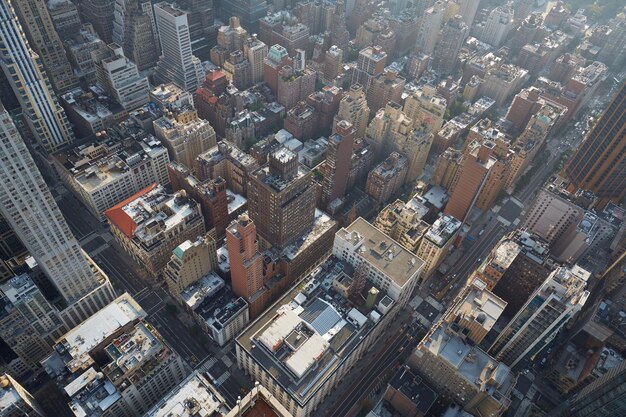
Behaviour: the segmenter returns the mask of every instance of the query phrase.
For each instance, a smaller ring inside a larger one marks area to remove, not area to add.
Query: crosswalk
[[[201,364],[200,364],[198,368],[199,372],[204,373],[209,373],[210,368],[216,363],[217,363],[217,358],[215,357],[210,357],[205,361]]]
[[[227,371],[215,380],[215,385],[219,387],[219,386],[227,380],[231,375],[229,371]]]

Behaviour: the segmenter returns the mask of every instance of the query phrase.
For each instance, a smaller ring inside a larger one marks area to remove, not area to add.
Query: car
[[[482,258],[478,258],[476,262],[477,263],[481,263],[482,262]]]

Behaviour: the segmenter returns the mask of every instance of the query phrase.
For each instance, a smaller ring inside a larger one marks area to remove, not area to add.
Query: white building
[[[585,289],[591,273],[574,264],[571,268],[561,267],[557,268],[531,296],[524,306],[502,331],[490,349],[490,353],[499,360],[512,367],[525,359],[533,360],[536,355],[548,344],[552,341],[562,327],[578,312],[582,309],[590,293]]]
[[[38,142],[46,152],[52,152],[73,141],[74,137],[64,111],[59,104],[53,91],[50,82],[39,57],[30,47],[13,8],[10,0],[0,0],[0,42],[3,46],[0,50],[0,65],[16,96],[20,103],[26,123]]]
[[[203,73],[200,60],[192,54],[188,17],[186,12],[169,3],[161,2],[154,5],[155,17],[162,54],[158,62],[155,76],[158,82],[164,83],[173,82],[186,91],[194,91],[199,87],[203,77]]]
[[[368,279],[379,289],[384,291],[396,302],[401,306],[405,306],[418,281],[424,267],[424,261],[414,255],[362,218],[358,218],[350,226],[341,229],[336,233],[332,252],[334,256],[349,263],[355,268],[361,264],[365,263]]]
[[[169,180],[167,172],[167,165],[170,161],[167,149],[156,138],[146,133],[139,127],[128,121],[128,123],[111,128],[97,136],[98,141],[82,145],[78,147],[58,152],[52,157],[56,170],[65,184],[96,218],[104,220],[104,211],[154,183],[168,184]]]
[[[148,94],[149,86],[148,79],[144,76],[140,75],[135,64],[124,55],[122,47],[111,42],[106,49],[93,51],[92,55],[96,68],[96,79],[98,84],[111,96],[128,111],[133,110],[142,106],[148,102]]]
[[[122,417],[141,416],[184,379],[187,372],[186,366],[182,358],[167,345],[155,328],[144,321],[146,313],[130,295],[125,293],[91,317],[65,334],[54,347],[54,352],[42,362],[47,373],[56,380],[58,384],[69,398],[69,407],[77,417]]]
[[[485,21],[477,26],[478,39],[497,48],[502,44],[507,37],[510,31],[515,27],[514,18],[514,10],[508,5],[504,5],[493,8]]]
[[[0,212],[68,305],[66,312],[71,315],[63,317],[69,324],[80,322],[108,303],[114,296],[113,288],[105,275],[84,252],[70,230],[30,153],[7,112],[0,107]]]

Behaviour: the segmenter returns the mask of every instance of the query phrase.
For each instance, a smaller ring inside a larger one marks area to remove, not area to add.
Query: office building
[[[248,37],[248,33],[240,24],[239,18],[235,16],[231,16],[229,19],[228,25],[222,26],[218,29],[217,42],[218,46],[223,47],[226,51],[231,52],[243,49],[244,43]]]
[[[292,289],[236,339],[236,350],[238,366],[255,379],[263,382],[275,398],[295,417],[309,416],[322,405],[323,401],[358,362],[373,343],[382,335],[383,329],[391,323],[401,308],[401,302],[394,300],[383,288],[367,303],[361,298],[355,303],[348,299],[342,288],[357,292],[359,287],[368,288],[368,276],[357,274],[349,263],[333,257],[327,258],[324,265],[304,278],[304,287]],[[412,270],[399,267],[394,275],[411,288],[414,283]],[[328,296],[330,287],[335,289],[335,297]],[[378,285],[370,280],[369,284]]]
[[[484,22],[476,25],[477,38],[482,41],[496,48],[498,48],[504,41],[507,37],[509,33],[514,27],[514,12],[510,5],[502,5],[492,9]]]
[[[433,85],[427,84],[413,91],[406,97],[404,102],[403,113],[412,120],[415,127],[422,126],[434,133],[439,131],[443,125],[443,122],[447,105],[447,100],[437,93],[437,89]]]
[[[314,135],[318,132],[319,122],[318,114],[315,108],[303,101],[300,101],[290,109],[289,109],[283,123],[285,131],[297,140],[305,141],[314,138]]]
[[[449,74],[455,69],[460,50],[469,34],[469,29],[460,15],[455,15],[444,24],[439,40],[435,46],[433,54],[433,68],[443,74]]]
[[[148,103],[149,84],[146,77],[139,74],[137,66],[125,56],[121,46],[111,43],[104,49],[92,52],[92,58],[94,61],[96,69],[96,77],[98,85],[128,111],[134,110]]]
[[[241,50],[230,52],[226,60],[223,64],[223,70],[230,83],[236,88],[240,90],[245,90],[251,85],[250,76],[250,64],[244,54]]]
[[[187,240],[194,240],[205,233],[204,220],[198,203],[187,196],[185,191],[179,191],[172,195],[167,194],[163,186],[154,184],[107,210],[105,214],[110,225],[112,234],[123,249],[141,265],[145,267],[152,280],[160,280],[162,270],[170,259],[173,250]]]
[[[18,17],[22,28],[31,48],[35,51],[42,63],[53,87],[56,92],[63,92],[69,90],[77,85],[75,76],[69,63],[61,40],[54,26],[44,0],[37,0],[33,1],[11,1],[14,10]]]
[[[626,84],[622,84],[596,124],[567,163],[563,171],[572,184],[567,188],[571,191],[578,189],[590,191],[600,198],[602,205],[609,201],[617,203],[626,195],[626,156],[626,139],[624,133],[626,129]]]
[[[10,375],[6,373],[0,377],[0,403],[2,406],[0,409],[0,417],[46,417],[43,410],[32,395],[14,379]]]
[[[215,241],[209,234],[202,236],[198,236],[194,241],[188,240],[182,243],[173,250],[172,255],[164,270],[163,274],[170,293],[177,299],[185,288],[193,284],[217,267],[217,250]]]
[[[355,130],[355,138],[360,138],[364,137],[369,119],[370,110],[368,106],[365,93],[359,84],[353,84],[347,92],[343,96],[339,104],[339,108],[335,118],[334,125],[341,120],[345,120],[351,123]]]
[[[52,160],[61,179],[70,191],[83,203],[93,216],[104,222],[104,214],[106,210],[154,183],[168,184],[167,167],[169,160],[168,151],[161,143],[131,120],[98,133],[94,141],[53,154]]]
[[[264,62],[268,52],[268,46],[257,38],[255,34],[246,39],[243,45],[243,51],[245,56],[249,63],[250,73],[250,79],[251,83],[255,84],[263,81],[264,75]]]
[[[493,358],[468,340],[465,329],[456,323],[448,324],[440,322],[433,327],[419,344],[409,359],[409,363],[414,367],[425,377],[426,381],[442,395],[452,398],[468,413],[472,415],[495,416],[501,415],[509,408],[511,401],[511,394],[517,378],[509,367]]]
[[[157,33],[153,10],[151,2],[142,0],[115,0],[113,29],[112,36],[113,42],[119,45],[123,48],[124,54],[135,63],[140,72],[155,66],[159,57],[159,41]]]
[[[145,321],[147,314],[131,296],[125,293],[68,332],[58,340],[51,355],[42,362],[46,371],[68,398],[69,406],[76,417],[141,416],[184,379],[188,371],[183,358],[167,345],[157,330]]]
[[[228,404],[214,386],[203,376],[201,372],[196,371],[189,376],[175,387],[163,398],[142,416],[145,417],[168,417],[176,415],[182,417],[203,416],[207,416],[223,417],[227,415],[229,410]]]
[[[326,174],[324,177],[322,187],[322,199],[323,205],[328,205],[336,199],[341,198],[345,195],[346,191],[354,143],[355,130],[350,122],[346,120],[342,120],[335,125],[334,132],[328,139],[328,145],[326,153]]]
[[[76,35],[80,31],[82,24],[78,10],[78,8],[74,3],[69,0],[64,0],[47,4],[50,15],[50,17],[57,32],[62,41],[66,41]]]
[[[459,15],[461,15],[464,21],[468,28],[471,28],[473,24],[475,16],[479,6],[480,0],[460,0],[459,2],[460,8]]]
[[[68,92],[59,97],[61,105],[64,109],[69,120],[74,125],[74,130],[79,138],[91,136],[103,131],[113,126],[121,120],[127,117],[128,113],[121,105],[114,100],[109,98],[102,90],[95,88],[88,92],[79,87]],[[96,91],[100,91],[101,95],[98,95]]]
[[[286,148],[280,148],[268,155],[268,163],[251,174],[249,178],[247,198],[250,218],[255,224],[260,236],[273,246],[283,248],[293,243],[303,235],[314,224],[315,208],[315,196],[310,171],[299,164],[298,155]]]
[[[495,358],[505,363],[512,368],[519,364],[525,366],[528,360],[532,361],[538,353],[550,343],[573,316],[582,309],[590,293],[585,290],[591,273],[578,266],[568,267],[559,267],[552,272],[540,287],[536,289],[516,315],[500,333],[498,337],[491,347],[490,352]]]
[[[444,215],[436,220],[425,234],[416,253],[418,257],[422,259],[425,263],[423,280],[430,276],[436,270],[447,255],[454,242],[457,235],[461,227],[461,221],[449,215]]]
[[[26,248],[55,287],[67,306],[62,312],[62,320],[70,324],[80,322],[112,299],[114,292],[108,279],[79,246],[78,242],[72,234],[33,159],[6,110],[0,109],[0,158],[3,162],[0,166],[0,208],[2,215],[8,222]]]
[[[267,15],[268,7],[266,0],[226,0],[221,5],[221,17],[224,22],[230,17],[235,16],[239,18],[243,27],[247,28],[252,33],[256,33],[259,28],[259,20]]]
[[[226,180],[227,188],[235,193],[243,196],[247,196],[249,187],[248,182],[248,178],[253,172],[259,168],[257,160],[249,154],[244,152],[228,141],[222,140],[217,145],[206,152],[197,157],[194,171],[196,172],[200,180],[213,179],[220,177]]]
[[[246,200],[241,196],[233,193],[227,189],[227,183],[225,179],[219,176],[201,181],[196,178],[186,166],[173,162],[167,165],[171,188],[175,192],[181,190],[186,191],[188,195],[200,205],[205,221],[206,229],[210,231],[219,240],[223,238],[226,228],[237,211],[246,207]]]
[[[343,72],[343,63],[344,55],[343,50],[339,48],[335,45],[333,45],[325,52],[324,57],[323,75],[326,82],[333,83]]]
[[[193,92],[200,86],[203,76],[200,60],[192,54],[192,48],[189,27],[188,14],[177,6],[164,2],[154,4],[155,17],[162,54],[158,61],[155,78],[160,83],[173,82],[184,90]]]
[[[285,65],[278,71],[277,86],[277,101],[288,110],[292,109],[295,105],[301,101],[305,101],[309,96],[315,92],[316,73],[308,68],[298,68],[294,65]]]
[[[268,85],[271,90],[276,94],[278,90],[278,82],[279,72],[284,66],[293,64],[288,52],[282,45],[275,44],[269,48],[267,55],[263,62],[263,79]]]
[[[32,50],[19,22],[11,2],[3,0],[0,6],[0,41],[4,45],[0,50],[0,65],[18,100],[27,126],[45,152],[52,152],[72,142],[74,137],[65,114],[55,96],[47,74],[44,68],[40,57]]]
[[[375,77],[383,73],[387,59],[387,54],[378,46],[364,48],[359,53],[357,61],[357,66],[353,73],[351,85],[358,84],[362,86],[365,92],[367,92],[370,86],[371,80]]]
[[[372,169],[368,175],[365,190],[378,204],[386,203],[392,196],[397,194],[404,183],[408,169],[408,161],[405,155],[396,152],[392,152],[387,158]]]
[[[413,122],[402,111],[402,107],[398,104],[394,102],[389,102],[385,108],[378,111],[367,127],[365,138],[372,146],[377,159],[384,157],[393,151],[404,153],[400,145],[405,144],[412,133]],[[406,154],[413,156],[412,152]]]

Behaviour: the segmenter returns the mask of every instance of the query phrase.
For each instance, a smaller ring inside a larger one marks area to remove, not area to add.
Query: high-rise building
[[[84,0],[79,3],[79,11],[83,21],[90,23],[101,39],[107,44],[113,42],[112,34],[113,30],[114,14],[115,2],[110,0]]]
[[[497,48],[502,44],[507,37],[509,33],[514,27],[514,13],[510,5],[502,5],[492,9],[484,22],[476,26],[477,35],[478,39]]]
[[[129,294],[125,293],[59,338],[51,355],[42,362],[47,373],[68,398],[69,406],[76,416],[91,417],[118,416],[141,416],[184,379],[189,370],[183,358],[170,347],[154,327],[145,321],[147,314]]]
[[[377,203],[381,204],[387,202],[392,196],[396,195],[405,181],[408,168],[408,161],[406,156],[393,151],[385,160],[381,162],[370,171],[368,175],[365,190]]]
[[[452,72],[456,66],[458,56],[462,46],[466,38],[469,34],[469,29],[460,15],[455,15],[445,23],[441,32],[440,38],[435,46],[433,54],[433,68],[443,74],[448,74]]]
[[[0,417],[45,417],[46,415],[43,410],[32,395],[14,379],[9,374],[5,374],[0,377],[0,402],[3,406],[0,410]]]
[[[443,122],[447,106],[447,102],[445,98],[437,93],[437,87],[427,84],[411,92],[406,98],[404,104],[403,113],[413,121],[413,127],[423,126],[430,131],[434,133],[439,131],[443,125]]]
[[[315,209],[315,202],[314,189],[311,178],[311,172],[298,163],[298,154],[285,148],[280,148],[268,155],[268,163],[251,174],[249,178],[247,197],[249,214],[258,231],[259,235],[273,246],[284,248],[299,239],[314,223]]]
[[[268,53],[268,48],[266,44],[258,39],[255,34],[248,38],[247,38],[243,45],[243,51],[249,63],[250,69],[250,74],[251,82],[255,84],[263,81],[264,73],[264,61]]]
[[[357,84],[361,85],[367,93],[372,79],[378,75],[383,73],[387,59],[387,54],[378,46],[364,48],[359,53],[357,61],[357,66],[353,73],[352,81],[352,85]]]
[[[192,54],[191,41],[189,29],[188,14],[174,5],[166,2],[161,2],[154,5],[155,17],[162,54],[158,62],[155,78],[158,82],[163,83],[173,82],[186,91],[195,91],[200,85],[203,76],[200,60]]]
[[[345,93],[340,102],[338,111],[334,121],[334,125],[341,120],[345,120],[350,122],[355,130],[355,138],[360,138],[364,137],[369,119],[370,110],[367,104],[366,96],[361,85],[357,84],[353,84],[348,92]]]
[[[0,64],[21,106],[24,118],[29,129],[46,152],[52,152],[73,141],[74,137],[65,114],[54,94],[47,74],[43,66],[41,59],[31,48],[23,32],[10,0],[3,0],[0,4]]]
[[[393,70],[389,70],[384,73],[372,78],[367,94],[367,100],[368,106],[371,112],[375,112],[384,107],[390,102],[400,103],[402,100],[402,94],[404,90],[406,79]]]
[[[624,83],[613,98],[596,124],[567,163],[563,171],[571,183],[568,188],[572,191],[578,189],[591,191],[605,204],[609,201],[620,202],[626,194],[626,83]]]
[[[398,199],[381,210],[376,219],[374,226],[403,246],[412,253],[417,253],[418,248],[425,233],[432,227],[422,219],[430,212],[422,196],[416,195],[406,203]]]
[[[355,130],[350,122],[346,120],[341,120],[335,124],[334,132],[329,138],[326,153],[326,174],[324,177],[322,188],[322,201],[324,206],[328,205],[336,199],[344,196],[346,191],[354,141]]]
[[[215,42],[217,28],[215,24],[215,9],[213,0],[180,0],[176,2],[181,8],[187,12],[188,16],[189,30],[191,41],[192,54],[202,60],[208,59],[210,46]]]
[[[196,282],[215,268],[217,267],[217,257],[215,240],[207,234],[192,241],[188,240],[182,243],[173,250],[172,255],[164,270],[165,281],[171,294],[176,298],[188,286]]]
[[[224,22],[231,16],[237,16],[240,20],[243,26],[253,33],[257,33],[259,26],[259,20],[267,15],[268,5],[266,0],[223,0],[221,3],[221,17]]]
[[[460,9],[459,14],[461,15],[464,21],[468,28],[472,27],[480,2],[480,0],[459,0]]]
[[[277,44],[270,47],[263,64],[263,78],[271,90],[276,94],[278,89],[278,82],[279,72],[284,66],[292,64],[292,60],[289,58],[287,50],[282,46]]]
[[[148,102],[148,96],[149,84],[147,78],[139,74],[137,66],[125,56],[122,47],[111,42],[105,49],[100,49],[91,53],[96,67],[96,75],[97,83],[112,97],[128,111],[134,110]]]
[[[622,415],[626,413],[626,361],[623,361],[620,365],[610,370],[604,375],[583,388],[550,414],[556,417],[598,417]]]
[[[345,4],[344,0],[338,0],[335,4],[335,10],[333,15],[330,29],[331,37],[331,44],[342,50],[347,52],[348,45],[350,40],[350,35],[347,29],[346,23]]]
[[[254,318],[258,314],[253,298],[257,297],[264,291],[263,270],[263,257],[259,250],[259,243],[257,237],[256,227],[254,223],[246,214],[242,215],[227,228],[226,235],[227,246],[229,257],[232,287],[235,294],[242,297],[251,303],[251,314]]]
[[[440,30],[444,19],[444,15],[446,11],[446,5],[442,0],[438,0],[430,7],[426,9],[420,20],[420,23],[416,45],[419,48],[420,52],[431,55],[434,50],[440,35]]]
[[[447,255],[454,242],[457,235],[461,227],[461,222],[457,219],[451,216],[444,215],[436,220],[425,234],[416,253],[425,263],[422,281],[428,277],[436,270]]]
[[[553,340],[561,328],[578,312],[582,309],[590,293],[585,290],[591,273],[576,265],[570,268],[560,267],[553,271],[540,287],[536,289],[521,309],[502,331],[490,349],[490,353],[497,359],[513,367],[525,360],[533,360],[536,355]]]
[[[44,0],[35,0],[31,1],[10,1],[19,19],[22,28],[31,48],[35,51],[41,60],[48,75],[53,88],[58,92],[63,92],[69,90],[77,85],[76,79],[67,58],[63,44],[54,26]],[[11,45],[7,47],[11,50]]]
[[[104,295],[98,294],[95,301],[102,306],[112,298],[113,291],[108,280],[84,252],[71,232],[31,155],[6,110],[0,108],[0,179],[0,210],[17,235],[68,305],[82,302],[84,297],[104,289]],[[83,319],[89,316],[83,312]]]
[[[80,31],[82,24],[78,10],[78,8],[71,0],[63,0],[56,2],[48,3],[48,8],[50,16],[58,34],[62,41],[66,41],[76,35]]]
[[[186,191],[179,191],[170,196],[162,186],[154,184],[109,209],[105,213],[113,235],[124,250],[146,269],[152,280],[159,280],[163,269],[169,260],[174,249],[186,240],[194,240],[205,233],[204,220],[199,205],[187,195]]]
[[[325,80],[330,83],[334,82],[337,77],[342,74],[343,70],[342,66],[343,64],[343,59],[344,55],[343,50],[335,45],[333,45],[325,52],[324,56],[324,60],[323,75]]]
[[[294,107],[298,102],[306,100],[309,95],[315,92],[316,73],[308,68],[298,68],[294,65],[284,65],[278,73],[277,86],[277,101],[288,110]]]
[[[122,46],[125,55],[131,59],[141,72],[156,65],[159,56],[159,43],[158,38],[152,5],[150,1],[138,0],[116,0],[115,2],[112,38],[114,43]]]
[[[250,79],[250,64],[244,54],[241,50],[235,50],[237,51],[230,52],[227,59],[223,64],[223,69],[226,76],[229,81],[233,86],[242,91],[248,88],[251,84]]]

